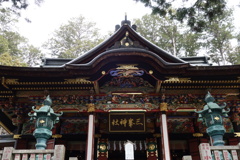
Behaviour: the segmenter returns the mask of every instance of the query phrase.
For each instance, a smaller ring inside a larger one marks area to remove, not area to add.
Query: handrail
[[[34,159],[43,160],[64,160],[65,158],[65,146],[63,145],[55,145],[55,147],[54,149],[38,150],[33,149],[23,150],[16,150],[12,147],[4,147],[4,150],[0,150],[0,159],[5,160],[36,160]]]
[[[207,160],[218,159],[229,160],[229,159],[236,160],[240,160],[238,157],[240,157],[239,153],[238,153],[240,150],[240,142],[238,145],[234,145],[230,146],[229,145],[223,146],[210,146],[209,143],[202,143],[199,145],[199,149],[201,160]]]

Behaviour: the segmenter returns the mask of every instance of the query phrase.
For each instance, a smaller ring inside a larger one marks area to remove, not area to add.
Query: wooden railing
[[[30,150],[16,150],[12,147],[5,147],[4,150],[0,150],[0,159],[3,160],[36,160],[34,159],[41,160],[64,160],[65,156],[65,146],[63,145],[55,145],[55,147],[54,149],[38,150],[28,149]]]
[[[199,149],[201,160],[212,160],[212,155],[214,156],[215,160],[221,160],[220,158],[220,154],[222,154],[224,160],[229,160],[229,158],[227,157],[231,156],[232,160],[240,160],[238,157],[240,157],[239,150],[240,152],[240,142],[238,145],[232,146],[211,146],[207,143],[202,143],[199,145]]]
[[[229,160],[229,156],[230,156],[232,160],[240,160],[240,142],[238,145],[230,146],[210,146],[209,143],[202,143],[199,145],[199,149],[200,155],[201,160],[213,160],[213,155],[215,160],[223,160],[220,158],[220,154],[222,155],[223,159],[224,160]],[[189,156],[184,156],[183,155],[182,160],[192,160],[192,157],[188,155]]]

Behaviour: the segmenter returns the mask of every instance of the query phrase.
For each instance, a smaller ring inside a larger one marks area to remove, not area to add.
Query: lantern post
[[[33,106],[32,108],[34,112],[28,114],[31,118],[31,120],[36,120],[35,128],[36,128],[33,134],[36,139],[37,142],[35,146],[36,146],[36,149],[46,149],[47,144],[46,146],[47,141],[52,135],[52,131],[51,131],[54,125],[54,124],[59,122],[59,117],[63,114],[62,112],[59,114],[54,113],[53,109],[51,108],[52,102],[52,101],[49,96],[47,96],[43,103],[45,105],[38,110],[34,109],[35,107]]]
[[[213,146],[224,146],[223,135],[224,135],[226,131],[224,126],[223,123],[223,117],[228,117],[228,113],[230,110],[231,109],[226,110],[224,109],[226,106],[226,104],[222,105],[224,106],[219,106],[218,104],[214,102],[215,100],[213,96],[208,92],[205,98],[205,102],[208,103],[204,106],[203,110],[195,112],[199,114],[199,120],[202,120],[205,125],[206,123],[207,128],[206,130],[207,134],[211,137],[213,144]],[[221,159],[223,160],[223,157],[222,152],[219,152]],[[229,153],[228,154],[229,160],[231,160],[232,159]],[[213,155],[213,159],[215,159]]]

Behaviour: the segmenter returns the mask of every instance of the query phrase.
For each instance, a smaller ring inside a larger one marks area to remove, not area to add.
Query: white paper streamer
[[[142,149],[142,142],[140,140],[139,144],[140,152]]]
[[[115,152],[116,148],[116,142],[114,140],[113,147],[114,147],[113,149]]]
[[[145,151],[147,149],[147,145],[145,140],[144,143]]]
[[[137,148],[136,145],[136,141],[134,141],[134,150],[138,149]]]
[[[119,149],[121,152],[122,148],[121,141],[119,141]]]

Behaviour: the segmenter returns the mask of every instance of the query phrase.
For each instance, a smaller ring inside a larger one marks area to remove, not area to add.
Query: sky
[[[39,47],[50,38],[51,34],[63,24],[66,24],[70,18],[77,17],[81,15],[86,18],[87,21],[96,23],[96,28],[99,28],[102,35],[106,34],[110,31],[114,32],[115,25],[120,24],[122,20],[124,20],[126,13],[128,20],[132,21],[133,19],[140,18],[144,15],[151,12],[150,8],[145,7],[143,3],[138,3],[132,0],[46,0],[39,6],[32,4],[25,10],[21,11],[22,17],[20,21],[17,25],[19,33],[23,36],[29,39],[29,43],[35,45],[33,46]],[[26,22],[23,18],[27,18],[31,20],[31,23]]]
[[[99,28],[102,35],[106,35],[109,31],[113,32],[116,25],[121,23],[124,19],[126,13],[128,20],[132,21],[133,19],[140,18],[144,15],[151,13],[151,9],[145,7],[143,3],[138,2],[138,3],[133,0],[44,0],[40,7],[34,4],[30,4],[27,10],[21,10],[21,14],[22,14],[20,22],[17,25],[19,33],[23,36],[29,39],[29,43],[35,45],[33,46],[39,47],[50,38],[52,33],[59,28],[61,24],[66,24],[70,18],[77,17],[81,15],[86,18],[87,21],[96,23],[96,28]],[[238,0],[227,0],[233,5],[239,4]],[[26,22],[23,18],[29,18],[32,22],[30,23]],[[240,15],[240,10],[238,7],[238,12],[234,12],[237,17]],[[236,21],[236,26],[240,27],[239,21]],[[32,2],[35,0],[30,0],[28,1]]]

